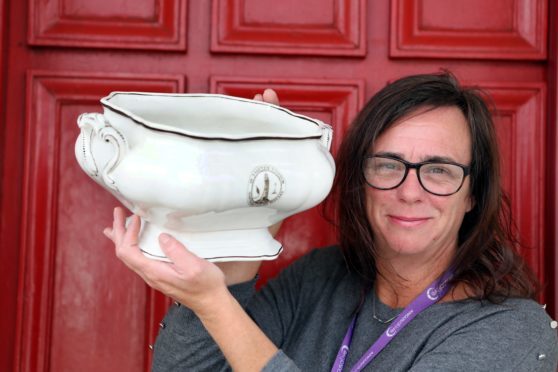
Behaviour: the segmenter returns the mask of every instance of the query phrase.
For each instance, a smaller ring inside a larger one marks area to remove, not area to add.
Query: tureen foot
[[[282,252],[283,248],[281,244],[272,237],[266,228],[205,232],[185,232],[162,228],[142,220],[142,226],[139,245],[145,256],[157,260],[170,261],[159,246],[158,240],[160,233],[168,233],[182,243],[192,252],[198,256],[213,262],[240,261],[273,260]]]

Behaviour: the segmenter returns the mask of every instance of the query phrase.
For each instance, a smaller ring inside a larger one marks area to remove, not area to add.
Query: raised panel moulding
[[[142,17],[127,15],[125,9],[118,14],[109,16],[98,10],[98,15],[94,15],[94,9],[89,11],[88,15],[77,15],[65,10],[69,0],[55,0],[49,1],[29,0],[28,44],[38,46],[85,47],[92,48],[131,49],[177,51],[186,51],[187,9],[187,0],[154,0],[155,4],[152,9],[147,9],[153,13]],[[75,4],[74,8],[79,8],[79,4]],[[90,8],[94,3],[88,2]],[[71,0],[77,2],[84,0]],[[100,2],[98,6],[104,6]]]
[[[265,79],[245,77],[213,76],[210,80],[210,92],[231,95],[246,98],[250,98],[268,88],[274,89],[278,94],[281,105],[295,112],[325,121],[333,127],[333,134],[332,153],[334,157],[346,130],[363,105],[364,100],[365,82],[361,80],[351,80],[283,79],[275,78]],[[336,240],[334,229],[322,217],[318,206],[300,214],[291,217],[287,219],[278,235],[278,239],[286,248],[276,261],[265,262],[260,271],[260,283],[264,282],[273,277],[283,268],[291,262],[305,253],[308,247],[320,247],[333,244]]]
[[[67,282],[63,279],[76,271],[72,269],[72,250],[64,246],[65,242],[59,235],[72,231],[72,226],[61,226],[58,219],[62,215],[67,219],[84,217],[63,215],[68,205],[59,206],[62,200],[68,200],[68,194],[74,199],[85,181],[71,179],[71,184],[61,185],[62,176],[70,170],[60,162],[63,158],[73,164],[73,150],[61,145],[62,139],[73,139],[74,133],[63,132],[64,125],[73,127],[75,120],[73,113],[81,105],[89,105],[100,108],[99,99],[113,90],[168,92],[184,92],[184,81],[183,76],[91,73],[65,73],[42,71],[29,71],[27,81],[27,111],[25,147],[24,152],[25,159],[19,279],[19,290],[15,364],[17,371],[34,372],[51,371],[56,359],[65,362],[79,360],[67,355],[70,349],[82,347],[78,345],[66,345],[62,354],[59,345],[53,337],[66,329],[75,329],[76,324],[54,324],[54,305],[64,282],[78,288],[81,283]],[[168,305],[168,300],[158,293],[146,288],[147,295],[140,295],[145,298],[138,306],[145,306],[145,327],[156,328]],[[156,331],[145,330],[145,357],[144,370],[149,371],[151,357],[147,347]],[[103,278],[91,278],[89,273],[84,276],[82,285],[91,288],[91,279],[101,284]],[[82,301],[95,300],[76,292],[76,298],[82,297]],[[93,247],[99,248],[98,243],[81,239]],[[52,355],[54,344],[58,344],[56,358]],[[109,194],[109,203],[118,204]],[[81,199],[86,200],[93,195],[83,195]],[[95,211],[83,211],[88,217]],[[136,362],[140,355],[130,356]],[[76,126],[75,139],[79,131]],[[82,261],[81,265],[92,265]],[[62,247],[65,255],[61,258]],[[92,338],[87,342],[97,342]]]
[[[333,10],[333,20],[312,24],[301,24],[297,22],[273,23],[263,20],[259,23],[252,15],[250,23],[246,20],[243,0],[212,0],[211,51],[221,53],[273,54],[302,55],[351,56],[366,56],[366,27],[365,23],[366,7],[366,0],[340,0],[332,2]],[[295,8],[292,13],[296,15]]]
[[[502,157],[502,172],[512,189],[505,190],[510,195],[512,212],[524,246],[521,252],[537,275],[540,280],[544,282],[544,259],[545,253],[544,220],[544,212],[546,203],[544,197],[545,161],[545,149],[546,97],[546,87],[544,83],[502,83],[481,82],[477,84],[490,95],[496,107],[497,112],[495,118],[497,132],[505,132],[505,137],[510,140],[506,143],[500,143],[500,147],[509,146],[502,149],[502,154],[508,154],[508,158]]]
[[[477,14],[491,14],[495,17],[503,16],[502,23],[493,22],[490,27],[478,24],[472,19],[461,19],[456,15],[450,26],[444,17],[452,16],[437,10],[436,1],[447,4],[444,0],[432,0],[428,2],[428,12],[420,7],[426,0],[391,0],[390,49],[390,57],[400,57],[413,58],[418,57],[435,58],[484,59],[522,60],[543,60],[547,58],[548,9],[547,0],[518,0],[513,2],[514,9],[509,16],[500,15],[497,10],[510,5],[503,0],[476,2],[484,7],[475,10]],[[458,3],[468,5],[467,1]],[[428,15],[428,22],[424,19]]]

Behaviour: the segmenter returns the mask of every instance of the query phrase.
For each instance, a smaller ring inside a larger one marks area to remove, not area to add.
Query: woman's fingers
[[[155,288],[160,290],[164,288],[165,279],[175,275],[175,271],[166,263],[152,260],[145,257],[141,251],[138,244],[141,227],[141,219],[136,215],[131,216],[127,226],[125,212],[122,208],[118,207],[114,209],[113,219],[113,228],[106,227],[103,231],[104,235],[113,241],[115,248],[115,254],[125,265],[141,277],[146,283]]]
[[[112,240],[115,246],[115,255],[130,268],[139,274],[138,269],[142,264],[142,260],[147,260],[141,252],[138,245],[139,234],[141,227],[141,219],[136,215],[131,215],[128,226],[126,226],[126,216],[124,210],[117,206],[114,210],[114,219],[112,229],[108,228],[104,229],[103,233]]]
[[[210,304],[215,294],[226,288],[224,274],[217,266],[197,256],[186,249],[183,244],[168,234],[161,234],[159,241],[162,250],[172,262],[170,263],[153,260],[144,256],[138,244],[141,227],[141,219],[135,214],[130,217],[127,225],[124,209],[117,207],[114,211],[114,219],[112,228],[103,229],[103,233],[114,242],[116,256],[129,268],[137,274],[150,286],[181,302],[193,309],[200,311]]]
[[[198,259],[198,257],[186,249],[187,248],[170,235],[164,233],[159,236],[159,240],[160,246],[166,255],[173,263],[178,264],[177,271],[179,271],[183,265],[188,266],[188,262]]]
[[[279,105],[279,99],[277,93],[272,89],[268,89],[265,89],[263,93],[263,101],[277,105]]]
[[[279,105],[279,99],[277,93],[272,89],[268,88],[264,90],[263,94],[256,94],[253,99],[257,101],[261,101],[277,105]]]
[[[132,215],[129,220],[128,226],[126,226],[126,218],[124,210],[119,207],[115,207],[113,215],[113,228],[105,228],[103,231],[104,235],[113,241],[117,248],[126,245],[132,246],[136,245],[137,247],[139,233],[141,228],[141,219],[136,215]]]
[[[125,214],[122,208],[116,207],[113,212],[113,223],[112,232],[113,240],[115,244],[119,244],[124,236],[126,228],[125,227]]]
[[[167,234],[161,234],[158,239],[162,250],[173,263],[161,263],[163,262],[146,263],[140,270],[140,274],[149,285],[161,291],[168,296],[178,301],[191,309],[196,313],[206,311],[211,305],[216,294],[226,288],[224,275],[220,269],[212,263],[198,257],[192,253],[181,243],[173,237]]]
[[[206,280],[211,281],[212,274],[220,278],[222,275],[221,271],[213,264],[205,260],[200,258],[187,249],[185,246],[173,237],[167,234],[161,234],[159,238],[160,246],[163,251],[173,264],[171,266],[179,279],[189,283],[191,285]]]
[[[111,228],[108,227],[103,230],[103,233],[108,239],[113,240],[112,235],[112,228]]]
[[[275,224],[268,227],[268,230],[271,235],[271,236],[275,237],[278,232],[280,229],[283,222],[284,221],[278,221],[280,222],[276,223]]]
[[[125,244],[136,245],[138,244],[138,238],[141,227],[141,219],[136,215],[132,215],[129,220],[128,227],[127,225],[124,237],[124,242]]]

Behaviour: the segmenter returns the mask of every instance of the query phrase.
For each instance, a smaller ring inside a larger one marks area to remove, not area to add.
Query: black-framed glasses
[[[367,184],[374,188],[382,190],[389,190],[397,188],[405,181],[410,169],[415,169],[419,182],[423,189],[432,194],[440,196],[448,196],[457,193],[461,188],[464,182],[465,177],[470,174],[470,167],[457,163],[441,161],[426,161],[418,163],[413,163],[397,158],[389,156],[371,155],[366,157],[364,164],[363,171]]]

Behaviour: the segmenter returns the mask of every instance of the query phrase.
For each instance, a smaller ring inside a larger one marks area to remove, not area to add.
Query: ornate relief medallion
[[[268,205],[278,200],[283,194],[285,187],[285,181],[282,175],[277,170],[270,166],[259,166],[252,173],[249,180],[248,195],[249,193],[249,204],[253,206],[263,206]]]

